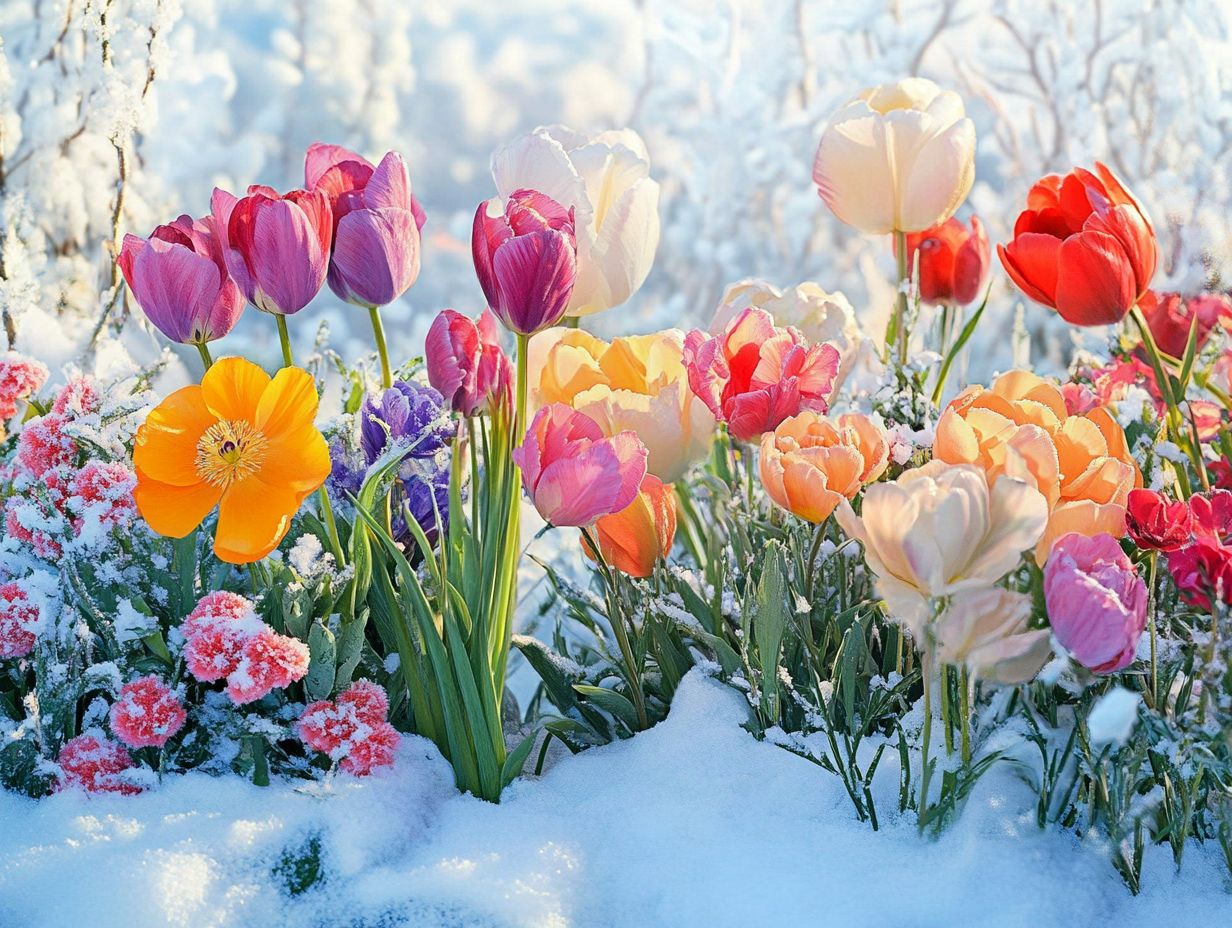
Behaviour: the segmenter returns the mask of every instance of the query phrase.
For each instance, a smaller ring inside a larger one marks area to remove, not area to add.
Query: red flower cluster
[[[82,734],[65,743],[56,759],[62,771],[61,788],[79,787],[89,792],[103,792],[133,795],[143,791],[141,786],[123,777],[123,772],[135,766],[123,746],[106,738],[101,732],[94,730]]]
[[[24,588],[17,581],[0,584],[0,659],[23,657],[32,651],[37,639],[36,630],[41,618],[41,611],[35,604],[31,603]]]
[[[34,359],[10,350],[0,358],[0,420],[7,420],[16,415],[19,402],[27,399],[43,387],[48,377],[48,371],[46,366]],[[0,421],[0,435],[3,435],[3,425]]]
[[[313,749],[329,755],[332,760],[340,761],[340,769],[358,776],[366,776],[375,768],[392,765],[396,748],[400,740],[398,732],[387,722],[388,700],[384,690],[376,684],[365,680],[355,682],[334,701],[317,701],[306,707],[298,723],[298,731],[305,744]]]
[[[187,718],[185,709],[174,692],[155,675],[148,675],[123,685],[117,700],[112,706],[109,715],[112,732],[130,748],[161,747],[182,728]]]
[[[1166,552],[1168,568],[1183,600],[1193,606],[1209,610],[1216,599],[1232,604],[1232,491],[1218,489],[1191,497],[1189,501],[1169,501],[1156,491],[1138,489],[1130,492],[1127,508],[1127,525],[1130,536],[1140,548]]]
[[[1221,324],[1226,326],[1232,323],[1232,299],[1222,293],[1207,293],[1186,298],[1178,293],[1157,293],[1149,289],[1140,300],[1139,304],[1155,342],[1161,351],[1176,358],[1183,357],[1193,320],[1197,319],[1196,342],[1198,351],[1203,346],[1216,326]]]
[[[303,678],[310,664],[308,647],[296,638],[278,634],[260,620],[252,603],[243,597],[227,591],[217,591],[204,596],[180,626],[185,637],[184,658],[189,672],[201,682],[227,681],[227,695],[237,706],[257,700],[278,688],[283,688]]]

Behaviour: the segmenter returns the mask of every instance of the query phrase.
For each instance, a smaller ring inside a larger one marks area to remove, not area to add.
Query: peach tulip
[[[972,386],[955,398],[938,421],[933,447],[934,459],[953,464],[972,464],[982,468],[991,480],[1006,474],[1030,481],[1046,498],[1050,513],[1048,525],[1036,548],[1036,560],[1042,566],[1055,539],[1067,533],[1124,535],[1128,492],[1141,482],[1141,475],[1129,451],[1122,429],[1106,408],[1098,407],[1078,416],[1069,414],[1062,388],[1028,371],[1012,371],[999,377],[990,388]]]
[[[656,563],[667,556],[673,544],[677,523],[676,500],[672,486],[648,473],[643,480],[638,494],[630,504],[621,511],[599,518],[594,525],[595,537],[604,560],[609,566],[637,579],[651,576]],[[594,553],[584,540],[583,547],[586,554],[594,560]]]
[[[1041,493],[1027,483],[1004,475],[991,481],[979,467],[933,461],[905,472],[896,481],[875,484],[864,492],[861,514],[857,517],[847,500],[840,501],[836,516],[845,533],[863,543],[866,564],[875,576],[877,593],[885,602],[892,618],[906,626],[916,640],[922,643],[935,599],[994,584],[1018,565],[1023,551],[1034,547],[1047,524],[1048,506]]]
[[[974,178],[975,129],[958,94],[942,90],[930,80],[912,77],[895,83],[869,88],[836,112],[825,129],[814,160],[813,178],[824,201],[840,220],[869,234],[923,231],[950,218],[969,194]]]
[[[675,328],[648,335],[617,338],[608,343],[579,329],[555,328],[539,334],[532,340],[530,368],[532,402],[536,407],[559,401],[588,415],[610,437],[628,429],[638,434],[648,450],[647,471],[669,484],[681,478],[689,468],[709,452],[715,429],[715,419],[707,407],[691,390],[683,360],[684,333]]]
[[[882,427],[867,416],[857,413],[844,414],[833,421],[812,411],[806,411],[784,421],[772,432],[767,432],[762,438],[758,469],[766,492],[776,504],[810,523],[818,524],[826,520],[843,499],[851,500],[863,486],[877,479],[885,470],[888,463],[888,437]]]

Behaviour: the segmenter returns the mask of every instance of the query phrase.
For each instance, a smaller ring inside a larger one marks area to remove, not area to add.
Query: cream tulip
[[[924,630],[932,617],[935,600],[963,591],[992,585],[1017,566],[1024,551],[1036,545],[1048,521],[1048,503],[1033,486],[1003,475],[990,484],[980,468],[933,461],[905,472],[894,482],[874,484],[865,491],[859,518],[844,499],[835,513],[844,532],[863,543],[866,563],[875,576],[877,593],[886,603],[891,617],[906,626],[918,641],[924,641]]]
[[[691,391],[682,358],[684,333],[675,328],[648,335],[615,338],[610,344],[580,329],[552,328],[536,335],[530,342],[531,403],[538,406],[561,402],[591,417],[608,436],[627,430],[637,433],[649,451],[647,471],[666,483],[673,483],[710,450],[716,423],[707,406]]]
[[[832,117],[823,134],[814,163],[813,178],[824,201],[840,220],[869,234],[923,231],[951,217],[968,195],[974,180],[975,129],[959,96],[924,78],[914,78],[870,88],[838,110]]]
[[[1033,603],[1028,595],[993,586],[959,592],[951,597],[932,629],[936,644],[936,658],[940,663],[966,666],[975,677],[1010,685],[1022,684],[1034,679],[1051,655],[1051,636],[1047,629],[1030,630],[1029,623]]]
[[[661,230],[658,213],[659,185],[649,175],[649,159],[644,143],[638,134],[628,128],[589,136],[561,126],[541,127],[498,150],[492,157],[492,172],[499,194],[504,198],[521,189],[533,189],[574,210],[577,245],[577,274],[567,315],[582,317],[623,303],[642,285],[652,265]]]

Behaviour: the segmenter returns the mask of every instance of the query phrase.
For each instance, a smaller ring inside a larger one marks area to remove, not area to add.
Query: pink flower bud
[[[435,318],[427,334],[425,349],[427,373],[431,384],[454,410],[465,416],[471,416],[480,411],[492,396],[508,393],[513,377],[510,361],[501,348],[495,318],[486,310],[476,322],[453,310],[445,309]]]

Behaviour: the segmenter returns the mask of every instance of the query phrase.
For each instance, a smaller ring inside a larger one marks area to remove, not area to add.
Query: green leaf
[[[519,635],[514,637],[512,642],[521,652],[542,680],[549,699],[555,708],[563,713],[577,707],[577,701],[573,688],[573,678],[565,671],[565,659],[551,650],[546,644],[532,637]]]
[[[506,757],[501,773],[501,787],[506,786],[521,774],[527,758],[536,740],[537,732],[532,732],[523,738],[515,748]]]
[[[951,367],[959,354],[973,335],[987,305],[991,289],[990,285],[980,305],[976,311],[964,326],[954,344],[948,352],[938,373],[937,380],[931,399],[934,405],[939,405],[941,400]]]
[[[337,639],[337,646],[335,687],[341,688],[349,685],[355,670],[361,659],[365,642],[365,632],[369,612],[365,610],[357,617],[342,624]]]
[[[336,671],[337,650],[334,635],[324,624],[318,621],[312,626],[308,636],[308,644],[310,655],[310,666],[304,681],[305,690],[309,698],[314,700],[327,699],[333,691]]]
[[[789,611],[792,600],[788,587],[785,549],[781,543],[772,540],[767,546],[760,582],[757,587],[753,633],[756,642],[761,679],[763,705],[767,720],[776,720],[778,715],[778,674],[779,656],[790,615]]]
[[[631,731],[637,731],[637,717],[635,708],[628,698],[613,690],[584,684],[574,684],[574,690],[619,720]]]

